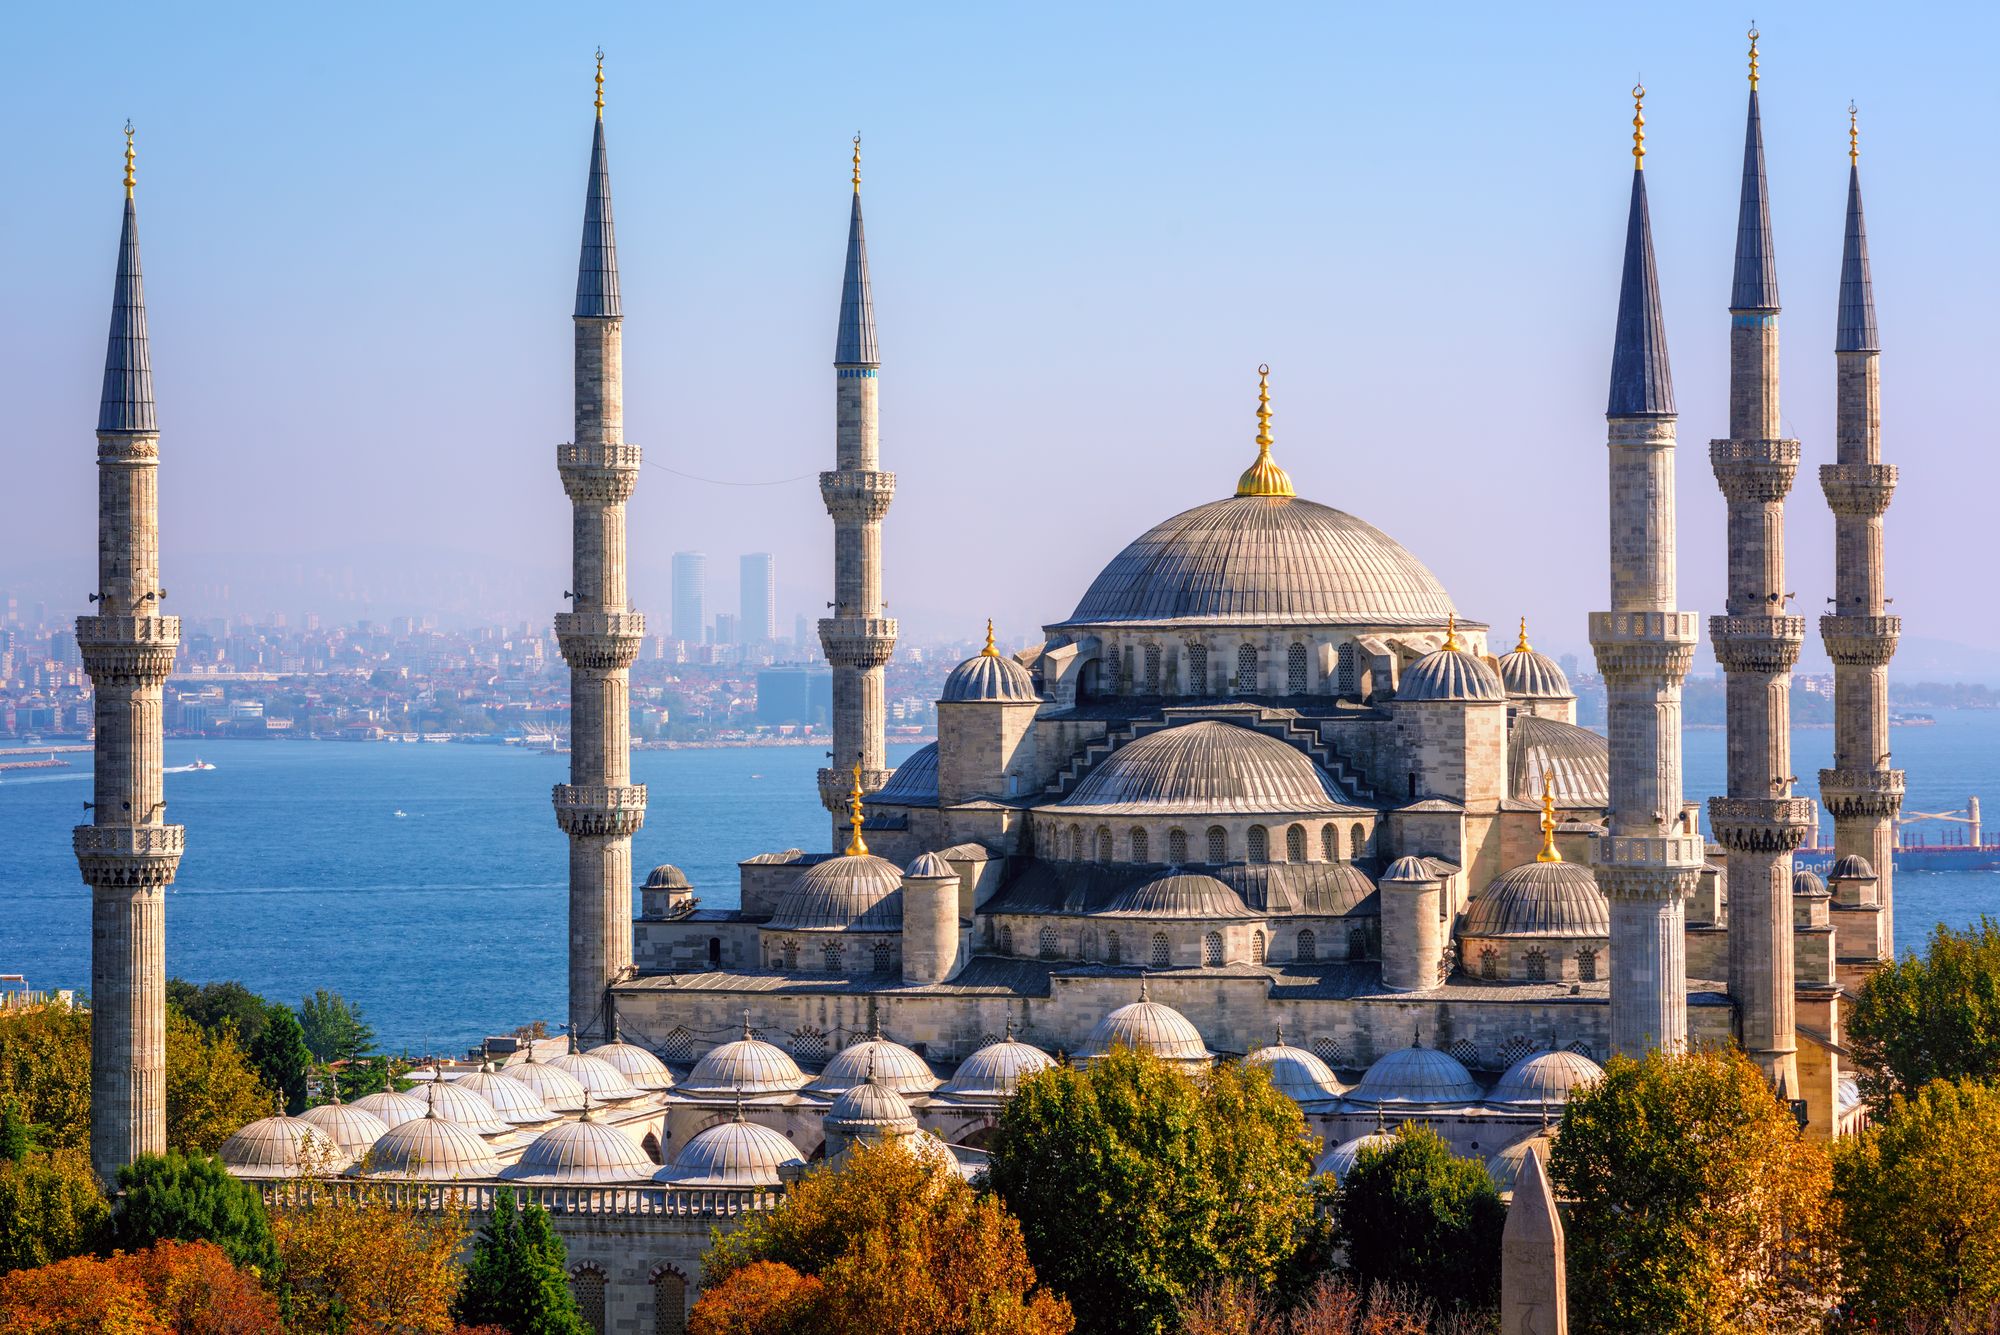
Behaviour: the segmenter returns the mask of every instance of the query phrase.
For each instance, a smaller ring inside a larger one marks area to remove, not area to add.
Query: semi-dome
[[[774,1129],[743,1119],[740,1110],[735,1119],[706,1129],[687,1140],[669,1165],[654,1175],[657,1181],[688,1187],[766,1187],[779,1185],[782,1169],[788,1165],[803,1165],[804,1160],[792,1143]]]
[[[674,1080],[671,1072],[655,1054],[640,1046],[620,1040],[615,1040],[590,1049],[586,1055],[606,1062],[618,1070],[632,1086],[641,1091],[660,1091],[672,1088]]]
[[[825,858],[802,873],[780,900],[767,928],[774,930],[803,931],[898,932],[901,928],[901,873],[893,863],[871,854],[859,853]]]
[[[1442,648],[1420,658],[1403,672],[1397,683],[1395,697],[1398,702],[1503,702],[1506,696],[1500,677],[1483,659],[1456,646],[1453,638]]]
[[[1005,1038],[981,1047],[964,1060],[939,1092],[963,1098],[1011,1098],[1024,1078],[1055,1065],[1054,1059],[1040,1049],[1014,1039],[1011,1025]]]
[[[660,864],[652,869],[643,885],[645,889],[687,890],[692,888],[691,884],[680,868],[671,864]]]
[[[1344,512],[1293,496],[1238,496],[1193,508],[1159,523],[1128,545],[1099,573],[1063,627],[1132,622],[1194,622],[1212,626],[1255,625],[1351,624],[1388,627],[1442,625],[1455,610],[1442,585],[1424,565],[1380,530]]]
[[[1807,869],[1801,868],[1794,872],[1792,880],[1792,895],[1799,896],[1824,897],[1829,893],[1825,881],[1817,874]]]
[[[558,1113],[579,1113],[586,1107],[587,1096],[583,1085],[567,1071],[550,1063],[538,1062],[529,1048],[526,1060],[504,1066],[499,1075],[522,1083],[532,1090],[548,1108]]]
[[[1103,911],[1104,915],[1133,916],[1161,919],[1215,920],[1242,919],[1256,917],[1235,890],[1217,878],[1197,873],[1175,872],[1155,877],[1121,891]]]
[[[1554,1148],[1554,1137],[1546,1131],[1524,1139],[1499,1151],[1487,1161],[1486,1168],[1498,1191],[1504,1196],[1511,1195],[1530,1150],[1538,1152],[1545,1169]]]
[[[487,1143],[465,1125],[436,1115],[427,1115],[393,1128],[376,1142],[365,1170],[366,1176],[436,1181],[489,1178],[500,1173],[500,1164]]]
[[[914,1133],[917,1127],[914,1111],[902,1095],[878,1080],[869,1080],[843,1091],[834,1101],[824,1116],[822,1125],[830,1136],[838,1134],[854,1137],[867,1137],[886,1132]]]
[[[1207,1049],[1200,1033],[1189,1020],[1174,1008],[1149,1000],[1142,989],[1141,1000],[1116,1009],[1102,1019],[1092,1030],[1078,1056],[1086,1060],[1100,1058],[1120,1046],[1149,1052],[1170,1062],[1206,1065],[1215,1055]]]
[[[542,1125],[557,1119],[558,1114],[549,1107],[529,1084],[504,1076],[487,1063],[478,1071],[460,1077],[455,1084],[480,1096],[490,1104],[501,1119],[517,1127],[530,1127]]]
[[[1389,1052],[1370,1066],[1360,1082],[1346,1096],[1355,1103],[1373,1106],[1424,1106],[1469,1104],[1479,1102],[1482,1090],[1462,1064],[1443,1051],[1415,1046]]]
[[[381,1120],[390,1130],[408,1121],[421,1118],[426,1114],[427,1106],[423,1099],[401,1091],[385,1090],[356,1099],[348,1106],[369,1112]]]
[[[519,1161],[500,1172],[504,1179],[533,1183],[570,1184],[634,1183],[651,1179],[657,1167],[629,1137],[587,1115],[581,1120],[559,1124],[540,1134],[523,1152]]]
[[[1312,1051],[1284,1044],[1282,1029],[1276,1043],[1255,1049],[1244,1057],[1242,1065],[1265,1070],[1275,1088],[1300,1104],[1338,1098],[1345,1090],[1329,1066]]]
[[[922,1093],[938,1087],[938,1078],[922,1057],[909,1048],[881,1037],[878,1029],[869,1039],[848,1046],[835,1055],[807,1088],[820,1093],[840,1093],[873,1079],[902,1093]]]
[[[249,1179],[292,1178],[307,1170],[338,1171],[352,1162],[354,1155],[340,1147],[324,1129],[302,1118],[279,1115],[253,1120],[229,1136],[219,1148],[218,1154],[233,1176]]]
[[[1326,1151],[1316,1164],[1314,1170],[1316,1174],[1330,1175],[1336,1183],[1342,1182],[1355,1165],[1364,1149],[1386,1150],[1395,1144],[1395,1135],[1379,1130],[1343,1142]]]
[[[687,1079],[678,1088],[683,1095],[727,1095],[733,1092],[754,1095],[796,1091],[806,1083],[806,1078],[790,1055],[777,1046],[755,1037],[746,1024],[742,1038],[717,1046],[698,1061]]]
[[[606,1059],[593,1055],[573,1051],[552,1059],[549,1065],[568,1073],[584,1088],[592,1101],[600,1103],[624,1103],[640,1097],[643,1092],[629,1081],[618,1067]]]
[[[1499,675],[1507,695],[1514,698],[1564,700],[1574,698],[1574,693],[1563,670],[1554,660],[1531,647],[1527,640],[1526,623],[1524,618],[1516,648],[1498,659]]]
[[[299,1114],[299,1119],[319,1129],[344,1153],[353,1159],[366,1153],[373,1143],[390,1129],[383,1120],[367,1110],[348,1104],[333,1102],[308,1108]]]
[[[1303,752],[1277,738],[1237,725],[1210,719],[1174,726],[1140,736],[1103,758],[1058,805],[1077,814],[1105,813],[1126,816],[1188,814],[1199,815],[1333,813],[1349,810],[1323,773]]]
[[[425,1102],[427,1110],[437,1117],[455,1122],[482,1136],[496,1136],[511,1133],[514,1125],[500,1117],[494,1106],[480,1095],[453,1082],[434,1079],[421,1085],[415,1095]]]
[[[987,646],[982,652],[963,661],[948,674],[939,703],[984,702],[1038,703],[1040,699],[1028,670],[1012,658],[1000,654],[994,646],[989,622]]]
[[[1507,753],[1509,794],[1526,802],[1540,800],[1545,775],[1552,777],[1557,804],[1566,808],[1604,808],[1609,802],[1609,750],[1605,736],[1562,720],[1519,712],[1510,726]]]
[[[890,775],[884,786],[866,798],[867,804],[912,805],[935,805],[938,800],[938,746],[933,742],[920,747],[903,760]]]
[[[1545,1108],[1559,1109],[1568,1102],[1572,1094],[1590,1088],[1603,1078],[1603,1069],[1587,1056],[1566,1050],[1552,1050],[1533,1054],[1517,1062],[1506,1071],[1487,1096],[1488,1105],[1512,1111],[1535,1111]]]
[[[1519,936],[1528,937],[1601,938],[1610,936],[1609,903],[1588,867],[1565,861],[1536,861],[1512,868],[1495,877],[1467,907],[1460,935],[1477,938]]]

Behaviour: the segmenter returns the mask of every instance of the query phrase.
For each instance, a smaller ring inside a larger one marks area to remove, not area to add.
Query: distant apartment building
[[[774,667],[757,673],[757,718],[760,723],[771,725],[792,724],[826,725],[830,721],[832,705],[832,673],[828,668]]]
[[[706,623],[705,596],[706,572],[706,555],[700,552],[678,552],[673,555],[673,577],[672,636],[690,645],[698,645],[703,642]]]
[[[740,557],[740,593],[739,598],[740,632],[744,643],[765,643],[776,639],[774,560],[770,553],[750,553]]]
[[[727,612],[718,612],[714,618],[713,641],[717,646],[742,644],[741,628],[735,615]]]

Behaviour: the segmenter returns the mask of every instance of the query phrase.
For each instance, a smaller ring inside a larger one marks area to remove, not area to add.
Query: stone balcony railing
[[[888,472],[858,469],[842,469],[820,473],[819,480],[823,501],[830,515],[837,521],[868,523],[881,521],[890,507],[896,490],[896,474]]]
[[[558,468],[623,469],[636,470],[641,466],[643,454],[642,446],[625,443],[610,444],[598,443],[563,443],[556,446]]]
[[[1713,471],[1726,497],[1735,502],[1757,503],[1782,501],[1791,488],[1801,456],[1801,444],[1796,440],[1774,439],[1740,440],[1721,439],[1710,442],[1710,457]]]
[[[1798,616],[1740,616],[1720,615],[1710,618],[1711,639],[1719,663],[1726,671],[1776,674],[1789,671],[1796,663],[1805,634],[1805,618]]]
[[[1886,665],[1894,656],[1901,629],[1901,616],[1856,616],[1833,614],[1820,617],[1820,633],[1825,650],[1836,666],[1876,667]]]
[[[565,833],[598,837],[618,837],[632,835],[643,825],[647,803],[647,787],[642,784],[617,786],[557,784],[552,787],[552,800],[558,825]]]
[[[76,632],[79,645],[130,646],[176,646],[180,638],[180,617],[171,615],[114,615],[80,615],[76,620]]]
[[[1898,483],[1899,474],[1896,465],[1828,464],[1820,467],[1821,486],[1830,507],[1837,516],[1876,517],[1886,511]]]
[[[1691,611],[1662,612],[1592,612],[1588,618],[1588,633],[1601,674],[1607,677],[1663,677],[1675,681],[1683,679],[1691,666],[1699,634],[1699,614]]]
[[[1709,800],[1710,825],[1719,843],[1733,853],[1780,853],[1792,851],[1801,845],[1814,824],[1816,803],[1810,798],[1776,798],[1772,799],[1716,797]]]
[[[73,845],[83,879],[93,887],[122,890],[159,888],[172,883],[185,847],[185,827],[174,825],[88,825],[73,827]]]
[[[819,619],[818,628],[823,649],[830,665],[837,667],[870,668],[884,666],[892,656],[898,633],[898,622],[891,618],[857,618],[838,617]]]

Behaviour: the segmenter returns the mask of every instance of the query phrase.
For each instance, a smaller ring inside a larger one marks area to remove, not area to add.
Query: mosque
[[[1708,453],[1730,517],[1728,598],[1708,630],[1728,680],[1729,790],[1701,813],[1681,792],[1680,692],[1701,626],[1676,598],[1675,410],[1647,207],[1642,89],[1634,89],[1633,176],[1608,398],[1609,604],[1588,626],[1608,698],[1605,734],[1577,726],[1575,691],[1554,660],[1460,609],[1418,555],[1362,519],[1298,495],[1280,460],[1268,373],[1260,368],[1253,458],[1128,544],[1027,649],[986,648],[951,671],[938,704],[938,742],[887,767],[882,673],[898,634],[884,610],[880,530],[896,490],[878,451],[879,354],[862,217],[859,139],[835,347],[835,465],[819,479],[836,538],[834,605],[819,634],[835,674],[834,761],[819,775],[832,851],[746,850],[734,909],[669,865],[650,871],[632,908],[631,838],[647,808],[630,775],[627,679],[644,627],[626,597],[624,531],[642,452],[623,438],[622,324],[600,67],[576,305],[576,430],[555,459],[574,512],[574,601],[554,624],[573,682],[572,774],[552,798],[569,850],[569,1039],[418,1089],[251,1123],[223,1148],[230,1167],[281,1195],[309,1160],[428,1199],[448,1189],[482,1209],[509,1183],[557,1214],[586,1312],[598,1330],[681,1331],[711,1227],[768,1206],[794,1174],[859,1142],[893,1141],[971,1174],[1007,1097],[1035,1070],[1135,1045],[1194,1070],[1228,1058],[1259,1064],[1300,1104],[1334,1174],[1399,1121],[1424,1119],[1506,1185],[1607,1056],[1735,1040],[1818,1137],[1851,1133],[1868,1116],[1843,1065],[1843,1003],[1891,954],[1891,832],[1904,777],[1888,767],[1886,673],[1900,626],[1884,607],[1881,525],[1897,472],[1880,461],[1876,335],[1853,125],[1838,330],[1838,429],[1820,480],[1837,522],[1837,587],[1820,633],[1836,666],[1837,762],[1819,776],[1841,856],[1827,882],[1791,866],[1815,813],[1792,789],[1787,692],[1806,622],[1787,608],[1784,505],[1804,451],[1779,435],[1777,297],[1753,40],[1738,242],[1729,302],[1730,422]],[[157,456],[129,148],[126,209],[100,430],[102,611],[78,622],[97,693],[97,805],[75,844],[93,899],[93,1156],[105,1171],[163,1143],[161,895],[184,839],[163,817],[158,700],[178,629],[157,607]]]

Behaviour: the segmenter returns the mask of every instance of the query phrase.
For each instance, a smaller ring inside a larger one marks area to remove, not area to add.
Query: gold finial
[[[853,138],[852,169],[852,184],[855,194],[859,193],[861,181],[860,167],[862,135],[857,131]]]
[[[1759,60],[1758,43],[1760,34],[1754,20],[1747,34],[1750,43],[1749,52],[1749,80],[1752,91],[1757,90],[1759,83]]]
[[[1543,841],[1542,847],[1537,856],[1537,861],[1543,863],[1559,862],[1563,860],[1555,842],[1555,802],[1552,771],[1544,770],[1543,778],[1541,826]]]
[[[125,161],[123,182],[128,200],[134,198],[135,176],[135,160],[136,156],[134,145],[135,128],[129,118],[124,125],[125,145],[124,155]]]
[[[986,639],[984,647],[981,652],[983,656],[992,657],[999,657],[994,634],[994,624],[992,619],[988,617],[986,625]]]
[[[1456,624],[1455,611],[1448,613],[1447,635],[1441,649],[1447,651],[1458,652],[1463,650],[1456,634]]]
[[[1633,120],[1633,153],[1636,170],[1643,170],[1643,159],[1645,155],[1643,103],[1646,91],[1642,82],[1634,85],[1632,93],[1635,104],[1635,114]]]
[[[1526,653],[1531,651],[1531,646],[1527,638],[1526,619],[1524,615],[1520,620],[1519,632],[1515,652]]]
[[[861,779],[861,767],[857,761],[852,770],[852,785],[850,803],[851,840],[845,852],[849,856],[866,855],[869,851],[861,833],[863,818]]]
[[[1855,103],[1851,100],[1847,109],[1850,117],[1850,165],[1858,165],[1858,111]]]
[[[1258,369],[1260,381],[1257,415],[1259,426],[1256,440],[1259,450],[1257,461],[1239,477],[1236,496],[1294,497],[1295,492],[1288,474],[1271,459],[1271,447],[1273,443],[1268,386],[1269,366],[1261,364]]]
[[[595,105],[597,118],[601,121],[604,105],[604,77],[603,70],[604,52],[600,46],[595,53],[596,65],[595,86],[596,84]]]

